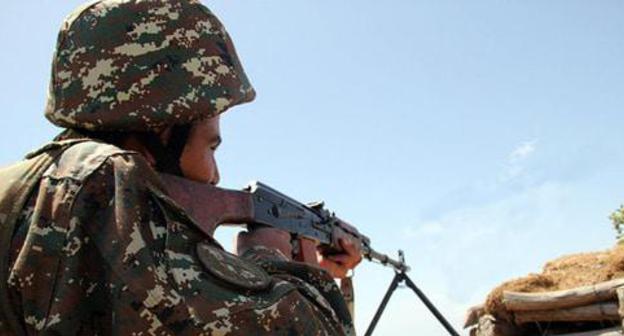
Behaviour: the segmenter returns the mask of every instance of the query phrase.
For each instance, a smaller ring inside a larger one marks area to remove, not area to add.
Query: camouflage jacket
[[[43,173],[19,214],[11,241],[8,265],[8,303],[26,334],[92,335],[354,335],[352,324],[339,291],[333,280],[323,271],[281,259],[279,255],[260,248],[241,259],[224,251],[214,239],[201,233],[189,217],[163,191],[158,176],[139,154],[94,141],[82,141],[63,150]],[[9,334],[9,322],[0,318],[0,335]],[[10,214],[0,213],[1,226]],[[7,183],[0,170],[0,183]],[[44,155],[49,146],[35,155]],[[1,200],[11,195],[0,195]]]

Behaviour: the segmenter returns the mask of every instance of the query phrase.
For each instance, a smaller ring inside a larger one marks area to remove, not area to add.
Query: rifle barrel
[[[380,262],[382,265],[389,266],[393,267],[397,272],[404,273],[408,272],[411,268],[402,260],[398,261],[391,258],[388,255],[380,253],[369,247],[364,249],[363,253],[364,257],[372,261]]]

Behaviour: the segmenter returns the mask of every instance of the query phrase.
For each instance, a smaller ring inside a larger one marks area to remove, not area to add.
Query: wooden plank
[[[497,321],[493,316],[489,315],[483,315],[479,320],[478,326],[470,331],[470,336],[523,336],[522,331],[515,326],[507,323],[504,321]]]
[[[618,301],[619,307],[619,311],[620,315],[624,320],[624,287],[621,287],[616,290]]]
[[[616,289],[624,285],[624,278],[621,278],[589,286],[579,287],[567,290],[539,293],[525,293],[506,291],[503,294],[503,302],[508,310],[516,312],[539,310],[550,310],[583,306],[598,302],[611,300],[617,298]]]
[[[479,318],[485,314],[484,305],[482,304],[480,305],[474,306],[468,309],[465,319],[464,326],[464,328],[468,328],[475,325],[479,323]]]
[[[515,319],[516,323],[521,324],[531,322],[578,322],[601,321],[621,321],[621,320],[618,310],[618,304],[614,303],[600,303],[581,307],[553,310],[543,310],[516,312],[515,315]]]
[[[612,328],[593,331],[584,332],[558,335],[561,336],[623,336],[622,329],[618,327],[615,328]]]
[[[621,326],[624,327],[624,287],[619,287],[616,292],[617,293],[619,309],[618,312],[620,316],[622,322]]]

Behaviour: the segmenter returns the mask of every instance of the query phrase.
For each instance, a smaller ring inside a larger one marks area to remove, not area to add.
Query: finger
[[[338,255],[335,255],[329,256],[326,258],[346,268],[351,269],[355,267],[361,260],[361,256],[353,255],[342,254]]]
[[[339,242],[343,250],[349,254],[355,255],[360,253],[357,244],[354,242],[349,238],[341,238],[340,237]]]
[[[320,266],[324,269],[329,272],[329,273],[332,277],[341,279],[345,278],[348,271],[348,269],[347,269],[336,263],[335,263],[328,259],[322,259],[320,262]]]
[[[334,258],[338,255],[326,256],[321,255],[320,257],[319,255],[319,265],[328,265],[331,267],[336,267],[345,268],[346,266],[344,262],[345,261],[340,259],[340,258],[336,259]]]
[[[345,254],[334,254],[336,255],[323,256],[324,259],[329,260],[333,262],[341,265],[345,265],[349,263],[353,258],[349,255]]]
[[[345,240],[341,239],[340,243],[347,255],[351,256],[353,260],[352,265],[353,266],[357,265],[362,259],[361,251],[358,245],[353,242],[349,240]]]

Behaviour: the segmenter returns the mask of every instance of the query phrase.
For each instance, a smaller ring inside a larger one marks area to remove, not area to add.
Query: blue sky
[[[222,119],[223,144],[219,154],[223,186],[237,188],[256,178],[303,201],[324,199],[330,207],[370,236],[377,249],[390,252],[403,247],[413,268],[411,276],[458,328],[466,308],[483,300],[489,290],[506,279],[538,271],[544,262],[562,254],[609,248],[615,241],[607,216],[624,201],[623,189],[624,59],[624,2],[562,0],[540,1],[359,1],[231,1],[203,1],[222,19],[233,38],[244,65],[259,94],[256,102],[230,110]],[[0,15],[1,72],[0,91],[4,126],[0,139],[0,165],[11,163],[58,132],[42,116],[56,33],[64,16],[81,1],[8,2]],[[444,335],[444,331],[407,289],[396,294],[378,328],[378,335]],[[391,271],[365,262],[356,272],[357,327],[362,334],[393,275]],[[219,232],[220,239],[229,241],[232,231]]]

